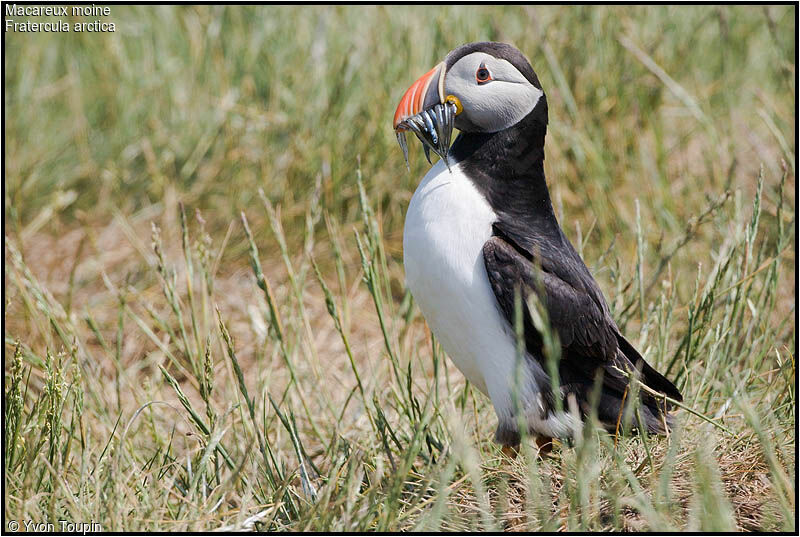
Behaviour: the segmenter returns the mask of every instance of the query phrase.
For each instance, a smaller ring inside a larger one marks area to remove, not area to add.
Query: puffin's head
[[[424,118],[416,124],[426,124],[425,113],[435,120],[437,108],[448,107],[455,112],[454,127],[465,132],[490,133],[501,131],[515,125],[533,111],[544,95],[537,76],[525,56],[513,46],[504,43],[490,42],[478,42],[464,45],[450,52],[443,61],[415,82],[404,94],[395,113],[393,126],[399,133],[408,129],[415,115]],[[420,137],[419,132],[412,125],[411,129]],[[542,119],[546,122],[546,108]]]

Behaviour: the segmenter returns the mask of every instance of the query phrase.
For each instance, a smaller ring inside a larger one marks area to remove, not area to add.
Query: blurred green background
[[[53,232],[75,224],[74,210],[90,211],[92,219],[110,214],[112,206],[126,213],[160,202],[170,187],[189,205],[210,209],[224,223],[250,204],[259,185],[272,200],[290,205],[307,199],[317,174],[322,174],[327,208],[343,218],[352,217],[357,156],[392,230],[400,228],[404,203],[427,164],[415,157],[411,174],[405,172],[391,129],[392,111],[406,87],[455,46],[474,40],[510,41],[528,55],[548,95],[550,119],[547,153],[548,179],[573,218],[588,222],[596,218],[599,232],[629,231],[632,198],[649,199],[645,213],[655,230],[679,230],[707,195],[731,185],[752,187],[762,162],[772,178],[780,175],[779,158],[793,160],[795,122],[794,9],[790,6],[663,6],[571,7],[357,6],[337,7],[113,6],[111,17],[118,27],[114,34],[6,34],[6,217],[10,232],[19,234],[39,211],[70,190],[78,197],[49,223]],[[650,58],[664,76],[642,61],[640,53]]]

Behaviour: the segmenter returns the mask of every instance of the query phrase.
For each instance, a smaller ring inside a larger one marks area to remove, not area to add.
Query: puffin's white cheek
[[[488,132],[494,132],[508,128],[520,121],[531,112],[544,92],[531,85],[527,85],[497,81],[476,90],[487,90],[482,92],[478,91],[473,93],[481,93],[470,100],[469,118],[473,123]]]

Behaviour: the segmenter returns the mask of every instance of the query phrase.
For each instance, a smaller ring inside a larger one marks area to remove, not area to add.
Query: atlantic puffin
[[[620,331],[597,283],[560,227],[553,210],[544,171],[544,149],[548,118],[547,99],[537,76],[526,57],[512,45],[495,42],[475,42],[458,47],[406,91],[396,109],[393,125],[408,160],[405,132],[411,131],[442,157],[422,179],[409,204],[404,224],[403,253],[406,283],[435,337],[464,376],[491,400],[499,422],[493,438],[505,449],[519,446],[522,426],[542,447],[553,438],[570,439],[580,432],[594,400],[600,423],[611,432],[617,429],[625,407],[634,400],[631,374],[653,391],[638,390],[641,421],[648,432],[663,434],[671,428],[671,401],[683,400],[675,385],[650,366]],[[530,308],[532,295],[539,301],[560,344],[557,387],[553,385],[545,354],[543,335],[537,329]],[[524,349],[519,352],[515,330],[515,300],[521,305]],[[460,133],[450,147],[448,122]],[[601,383],[599,396],[591,397],[596,378]]]

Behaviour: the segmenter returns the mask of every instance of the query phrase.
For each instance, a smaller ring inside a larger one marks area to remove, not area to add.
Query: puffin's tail
[[[602,388],[596,407],[598,419],[609,432],[613,433],[620,427],[627,408],[634,402],[631,392],[637,391],[627,377],[619,371],[639,371],[638,378],[647,387],[676,401],[682,401],[682,395],[675,385],[649,365],[629,342],[623,336],[618,335],[618,353],[615,360],[602,367]],[[662,397],[649,393],[639,386],[638,393],[640,416],[648,432],[655,434],[666,434],[672,427],[672,416],[670,412],[674,406]],[[581,411],[585,415],[592,410],[590,401],[595,379],[566,379],[562,378],[562,389],[565,394],[572,393],[577,397]],[[639,429],[638,421],[635,416],[630,424],[624,424],[634,431]]]
[[[641,379],[644,384],[656,391],[660,392],[677,401],[682,403],[683,398],[681,393],[673,383],[649,365],[633,346],[621,335],[617,334],[619,349],[632,364],[638,369],[641,362]]]
[[[622,335],[618,334],[619,358],[629,368],[639,371],[639,380],[649,388],[679,402],[683,400],[682,394],[673,383],[647,363],[635,348]],[[672,415],[669,411],[675,408],[673,404],[640,388],[639,393],[641,418],[649,433],[660,434],[665,434],[672,428]],[[616,406],[617,416],[624,412],[630,401],[624,403],[620,400]],[[638,430],[638,425],[634,419],[633,428]],[[628,385],[629,394],[633,386]]]

